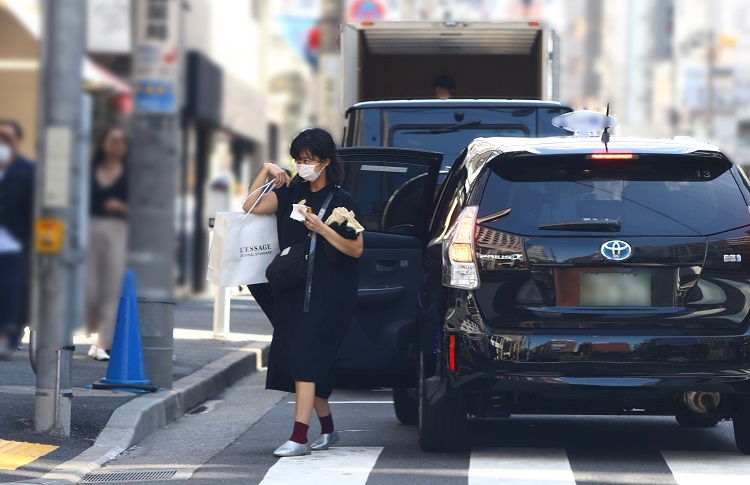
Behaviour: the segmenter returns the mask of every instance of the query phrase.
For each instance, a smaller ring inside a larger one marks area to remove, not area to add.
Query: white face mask
[[[0,165],[4,165],[8,163],[10,161],[12,154],[10,147],[6,145],[0,145]]]
[[[322,171],[318,172],[314,169],[320,164],[308,165],[298,164],[297,169],[298,175],[308,182],[313,182],[318,179]]]

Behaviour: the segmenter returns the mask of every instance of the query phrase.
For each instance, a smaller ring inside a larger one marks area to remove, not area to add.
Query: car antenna
[[[609,127],[610,126],[605,126],[602,133],[601,137],[601,141],[604,143],[605,147],[605,152],[608,153],[608,144],[610,140]],[[607,103],[606,114],[607,117],[609,117],[610,107],[610,103]]]

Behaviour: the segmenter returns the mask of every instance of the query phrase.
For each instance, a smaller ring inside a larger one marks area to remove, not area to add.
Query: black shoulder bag
[[[266,278],[273,287],[283,289],[305,284],[304,312],[308,312],[312,285],[312,279],[316,246],[317,233],[313,232],[302,242],[293,245],[285,249],[275,257],[266,269]],[[333,189],[324,201],[318,216],[322,221],[333,196]]]

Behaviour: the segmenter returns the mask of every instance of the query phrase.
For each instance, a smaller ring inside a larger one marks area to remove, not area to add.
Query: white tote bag
[[[261,195],[248,212],[218,212],[215,217],[214,232],[209,254],[207,280],[220,287],[241,286],[268,282],[265,276],[266,268],[279,252],[276,215],[256,215],[251,213],[262,196],[271,191],[275,182],[270,182],[250,194],[248,198],[258,190],[262,190]]]

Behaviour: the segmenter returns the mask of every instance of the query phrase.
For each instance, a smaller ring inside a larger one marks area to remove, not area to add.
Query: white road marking
[[[481,449],[472,451],[469,469],[469,485],[483,485],[487,484],[500,485],[576,485],[565,449],[507,449]]]
[[[750,457],[744,455],[739,452],[734,453],[722,452],[694,452],[660,451],[663,457],[672,472],[675,481],[680,485],[703,485],[707,483],[713,483],[723,485],[747,485],[750,481]]]
[[[391,401],[329,401],[329,404],[392,404],[395,402]],[[287,404],[295,404],[295,401],[288,401]]]
[[[274,485],[281,484],[286,485],[295,483],[309,485],[365,485],[370,473],[383,449],[382,447],[333,447],[323,452],[313,452],[312,455],[297,457],[280,458],[278,462],[270,468],[260,485]]]

